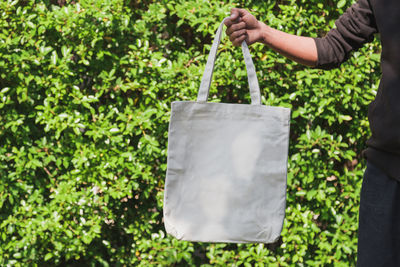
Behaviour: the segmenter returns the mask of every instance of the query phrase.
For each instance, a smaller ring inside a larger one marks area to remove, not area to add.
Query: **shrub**
[[[315,37],[324,35],[351,1],[305,0],[268,1],[242,0],[225,2],[196,0],[181,1],[63,0],[54,1],[8,0],[0,2],[0,161],[0,264],[7,266],[101,265],[106,266],[198,266],[351,266],[355,264],[358,205],[364,162],[360,155],[370,133],[366,116],[368,103],[373,99],[379,78],[379,45],[377,40],[354,54],[352,58],[338,69],[329,71],[306,68],[290,61],[257,43],[251,47],[263,96],[263,104],[290,107],[292,111],[286,218],[281,242],[274,244],[213,244],[178,241],[166,235],[162,221],[162,203],[166,164],[167,133],[171,102],[177,100],[195,100],[200,80],[215,29],[233,6],[245,7],[273,27],[292,33]],[[209,101],[249,103],[246,74],[240,49],[234,48],[226,38],[221,44]]]

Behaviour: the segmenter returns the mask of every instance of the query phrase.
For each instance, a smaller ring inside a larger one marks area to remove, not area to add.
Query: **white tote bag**
[[[211,103],[207,101],[217,51],[223,26],[223,21],[217,31],[208,59],[196,102],[182,101],[172,103],[171,116],[169,128],[167,168],[164,197],[164,220],[166,231],[178,239],[191,241],[248,243],[253,242],[268,243],[275,242],[280,236],[285,215],[286,195],[286,183],[290,114],[290,109],[286,108],[261,105],[259,85],[248,47],[245,42],[241,43],[246,65],[251,97],[251,105],[243,104]]]

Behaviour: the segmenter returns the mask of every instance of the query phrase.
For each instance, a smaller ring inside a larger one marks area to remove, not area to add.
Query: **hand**
[[[251,13],[244,9],[232,8],[231,11],[231,15],[229,19],[225,20],[225,25],[229,28],[227,28],[226,32],[234,46],[240,46],[244,39],[248,45],[254,44],[253,43],[261,40],[262,38],[261,30],[263,23],[258,21]]]

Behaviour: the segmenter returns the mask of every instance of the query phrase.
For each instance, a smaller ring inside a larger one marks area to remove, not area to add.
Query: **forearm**
[[[312,38],[293,35],[272,28],[261,22],[260,21],[261,27],[261,38],[259,41],[263,43],[280,54],[301,64],[313,67],[316,66],[318,58],[317,50],[315,42]]]

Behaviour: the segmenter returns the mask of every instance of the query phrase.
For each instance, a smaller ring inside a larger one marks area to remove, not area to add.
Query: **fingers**
[[[243,30],[236,31],[232,33],[229,37],[229,39],[233,42],[237,39],[243,35],[247,34],[246,33],[246,29],[241,29]]]
[[[246,36],[246,23],[244,22],[240,22],[235,24],[234,24],[227,29],[226,32],[226,33],[231,41],[235,46],[239,46]]]
[[[246,40],[247,36],[247,34],[244,34],[240,36],[232,41],[231,39],[233,45],[236,46],[240,46],[243,41]]]
[[[238,31],[246,28],[246,23],[242,21],[243,22],[236,23],[227,28],[226,33],[226,34],[230,36],[230,35],[236,31]]]
[[[231,10],[231,16],[227,19],[225,20],[225,24],[227,27],[226,33],[234,46],[240,46],[243,41],[247,38],[246,25],[247,24],[243,21],[243,17],[250,14],[247,10],[243,9],[233,8]]]
[[[239,16],[239,12],[237,8],[232,8],[231,10],[231,14],[229,18],[225,20],[224,24],[228,27],[229,27],[233,24],[238,22]]]
[[[232,8],[231,11],[231,17],[233,13],[237,13],[240,17],[242,17],[246,15],[250,13],[245,9],[237,8]]]
[[[225,20],[224,24],[228,27],[229,27],[233,24],[239,22],[241,17],[242,17],[249,13],[247,10],[243,9],[236,8],[232,8],[231,10],[231,14],[229,18]]]

